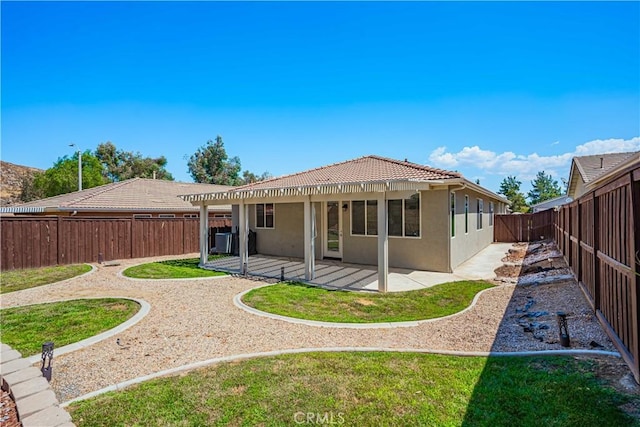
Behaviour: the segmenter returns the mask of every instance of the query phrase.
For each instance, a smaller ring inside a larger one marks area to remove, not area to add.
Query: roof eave
[[[485,188],[463,177],[447,180],[446,183],[448,185],[454,185],[459,184],[464,186],[461,188],[470,188],[475,191],[489,197],[508,204],[509,200],[504,197]]]
[[[237,190],[233,189],[228,191],[222,192],[182,195],[182,199],[196,205],[209,201],[225,201],[273,198],[283,198],[299,196],[309,196],[335,194],[353,194],[369,192],[398,191],[429,189],[432,184],[444,184],[448,179],[429,180],[407,179],[396,179],[394,180],[386,180],[359,182],[348,182],[325,184],[317,184],[276,188],[253,189]]]
[[[194,212],[198,212],[198,209],[191,206],[178,207],[160,208],[151,208],[147,207],[135,208],[121,208],[115,207],[111,208],[85,207],[4,207],[0,208],[0,213],[28,214],[45,213],[80,212],[90,212],[107,213],[116,212],[120,213],[125,212],[178,212],[183,211]],[[209,207],[213,210],[228,210],[230,209],[222,205]]]

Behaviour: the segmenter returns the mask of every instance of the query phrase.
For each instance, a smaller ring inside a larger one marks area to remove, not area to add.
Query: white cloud
[[[446,147],[439,147],[432,151],[429,157],[430,164],[437,167],[462,169],[466,166],[477,168],[488,174],[501,175],[514,175],[521,179],[531,180],[538,171],[544,170],[547,174],[551,174],[556,179],[568,175],[571,159],[575,156],[632,151],[640,151],[640,137],[635,137],[628,140],[620,139],[594,140],[577,146],[573,152],[550,156],[541,156],[536,153],[528,154],[518,154],[508,151],[501,153],[483,149],[478,146],[466,147],[456,153],[447,152]]]
[[[635,137],[628,140],[618,139],[596,140],[585,143],[576,147],[575,154],[577,156],[622,152],[631,152],[640,150],[640,137]]]

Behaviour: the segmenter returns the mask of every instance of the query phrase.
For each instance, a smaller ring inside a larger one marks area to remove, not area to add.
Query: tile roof
[[[460,173],[443,170],[408,162],[370,155],[293,174],[234,188],[234,190],[255,190],[285,188],[342,183],[359,183],[402,180],[415,180],[419,181],[442,180],[462,177]]]
[[[87,211],[99,210],[162,211],[197,211],[199,208],[177,196],[188,194],[226,191],[233,187],[219,185],[177,182],[173,181],[134,178],[128,180],[104,185],[92,188],[12,206],[4,209],[9,211],[33,208],[60,208],[66,210],[75,209]],[[215,210],[231,210],[231,206],[216,206]]]
[[[586,156],[574,157],[574,161],[584,182],[588,183],[605,174],[634,155],[638,154],[639,152],[626,152],[622,153],[615,153],[601,154]]]

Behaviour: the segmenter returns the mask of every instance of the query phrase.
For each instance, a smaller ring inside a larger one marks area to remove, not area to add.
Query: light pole
[[[81,151],[78,146],[78,191],[82,191],[82,155]],[[68,145],[71,147],[77,147],[75,143],[72,143]]]

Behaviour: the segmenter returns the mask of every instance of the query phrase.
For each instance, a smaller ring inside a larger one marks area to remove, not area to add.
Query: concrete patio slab
[[[397,292],[421,289],[448,282],[462,280],[490,280],[495,278],[494,270],[503,264],[501,260],[505,255],[512,244],[496,243],[489,246],[467,261],[450,273],[433,272],[390,268],[388,288],[389,292]],[[331,260],[316,261],[316,277],[308,283],[328,288],[357,291],[378,291],[377,266],[349,264]],[[285,280],[305,282],[304,277],[304,261],[296,258],[281,258],[262,255],[254,255],[249,258],[248,268],[250,275],[280,280],[283,267]],[[239,266],[239,257],[234,256],[210,261],[204,267],[236,274],[240,273]]]

